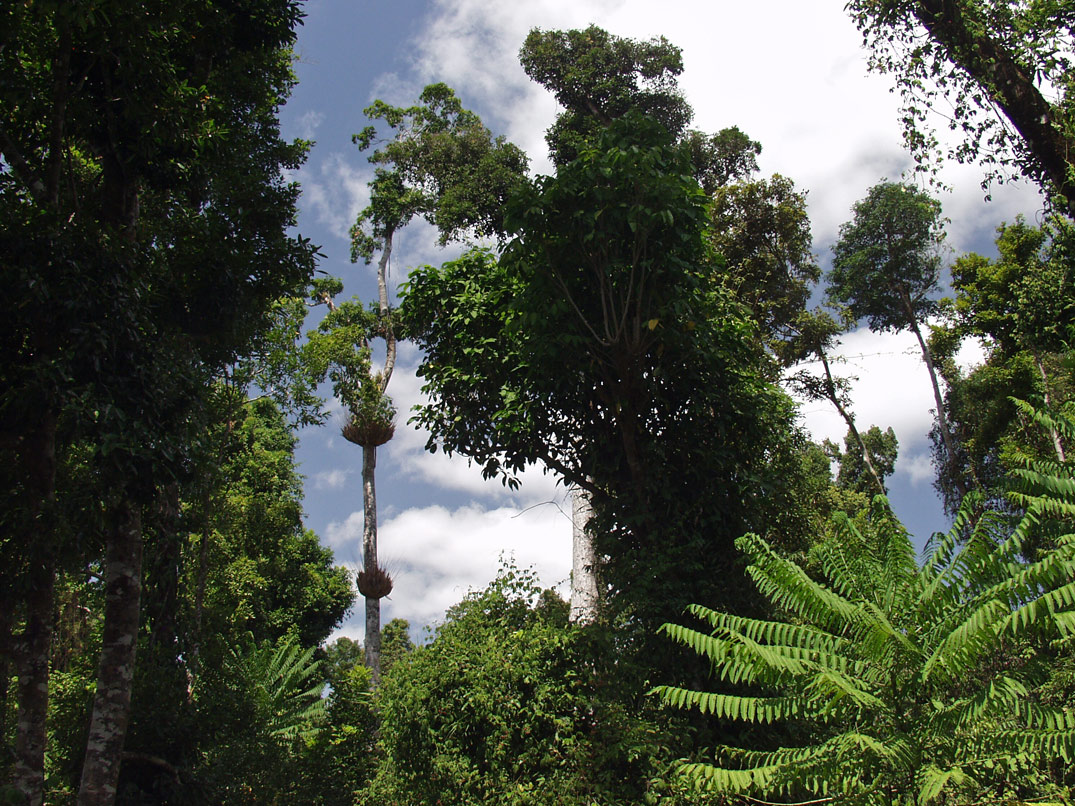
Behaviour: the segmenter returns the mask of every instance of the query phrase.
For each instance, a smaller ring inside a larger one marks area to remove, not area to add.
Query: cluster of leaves
[[[1022,174],[1053,195],[1058,206],[1073,211],[1072,126],[1070,88],[1073,76],[1070,31],[1073,10],[1066,0],[1039,2],[1009,2],[1001,0],[852,0],[847,7],[869,46],[871,68],[894,75],[903,100],[901,115],[906,145],[924,169],[936,171],[940,147],[929,113],[939,113],[957,139],[948,154],[961,162],[978,163],[988,171],[982,187],[997,179],[1006,180]]]
[[[681,804],[686,790],[669,776],[678,741],[665,720],[631,696],[623,701],[606,684],[613,664],[600,661],[599,649],[609,649],[606,636],[567,623],[568,607],[554,592],[538,588],[533,573],[507,566],[484,590],[473,592],[448,611],[431,642],[402,657],[387,671],[377,695],[381,719],[378,769],[359,803],[419,806],[438,804],[560,804],[564,806],[617,806],[621,804]]]
[[[994,260],[975,254],[962,255],[952,267],[953,298],[945,302],[945,325],[935,328],[931,336],[948,389],[944,404],[957,433],[960,450],[954,458],[937,462],[939,469],[938,487],[951,509],[959,499],[952,480],[973,473],[995,506],[1005,506],[1005,472],[1019,466],[1024,455],[1064,460],[1070,447],[1057,433],[1036,428],[1012,400],[1012,396],[1050,410],[1064,411],[1075,397],[1071,346],[1075,337],[1075,310],[1072,303],[1074,235],[1069,221],[1055,217],[1035,227],[1018,218],[1014,223],[1000,226],[996,240],[998,255]],[[986,348],[986,361],[968,372],[961,371],[952,356],[966,338],[977,338]]]
[[[668,624],[664,633],[709,659],[726,688],[719,693],[667,686],[657,688],[667,703],[757,725],[796,719],[806,724],[814,742],[770,750],[722,747],[713,763],[688,764],[683,771],[703,788],[738,794],[831,797],[845,803],[927,803],[968,796],[1021,797],[1041,793],[1045,763],[1057,758],[1068,765],[1075,756],[1075,715],[1069,706],[1056,708],[1029,695],[1048,670],[1046,646],[1050,640],[1070,638],[1075,629],[1075,540],[1070,529],[1074,495],[1069,468],[1029,467],[1019,475],[1029,491],[1021,497],[1027,513],[1013,529],[1004,516],[979,513],[980,501],[968,499],[948,534],[936,536],[920,568],[909,538],[879,496],[866,530],[845,519],[836,535],[815,549],[823,582],[816,581],[753,534],[736,542],[751,561],[748,571],[762,593],[792,618],[788,621],[752,620],[694,605],[690,610],[709,624],[710,632]],[[1053,549],[1031,563],[1021,559],[1027,545],[1042,528],[1050,532]],[[1029,650],[1026,659],[996,667],[997,658],[1013,658],[1012,646]]]

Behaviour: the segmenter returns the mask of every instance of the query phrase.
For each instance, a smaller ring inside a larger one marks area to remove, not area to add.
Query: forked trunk
[[[108,534],[105,562],[105,601],[102,643],[96,688],[77,802],[78,806],[110,806],[114,803],[129,715],[138,635],[141,586],[142,532],[140,507],[126,497],[117,509],[116,520]]]

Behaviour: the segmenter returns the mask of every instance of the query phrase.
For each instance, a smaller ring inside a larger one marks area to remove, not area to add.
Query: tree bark
[[[1043,386],[1043,398],[1046,409],[1048,410],[1052,407],[1049,379],[1041,359],[1038,353],[1034,351],[1033,355],[1035,363],[1041,377]],[[1066,457],[1062,442],[1059,434],[1055,427],[1050,426],[1050,433],[1053,444],[1054,451],[1057,457],[1058,461],[1062,464],[1066,462]]]
[[[81,806],[110,806],[114,803],[129,715],[137,645],[141,588],[142,534],[140,507],[126,496],[117,509],[115,522],[109,532],[106,546],[104,623],[97,683],[77,804]]]
[[[944,403],[931,353],[918,325],[908,294],[905,290],[901,290],[901,297],[909,325],[919,344],[930,379],[936,406],[938,425],[949,462],[955,461],[956,457],[955,442],[951,433],[945,412]],[[967,494],[968,488],[964,481],[959,475],[955,473],[953,480],[961,497]],[[973,467],[970,472],[974,476]]]
[[[1019,133],[1044,175],[1064,198],[1069,215],[1075,215],[1075,183],[1072,179],[1072,141],[1063,134],[1054,118],[1054,109],[1034,84],[1033,77],[1016,60],[1015,54],[989,35],[989,27],[981,20],[968,20],[957,0],[918,0],[913,7],[913,12],[935,41],[945,48],[951,61],[966,71],[983,90],[992,103],[999,107]]]
[[[18,453],[20,467],[25,477],[29,500],[29,527],[37,531],[30,553],[26,592],[26,623],[16,648],[18,676],[18,710],[13,784],[31,806],[40,806],[44,797],[44,760],[46,744],[46,723],[49,687],[49,664],[53,629],[55,574],[53,519],[52,507],[55,497],[55,446],[57,415],[47,410],[40,420],[19,440]]]
[[[49,685],[49,663],[53,624],[55,572],[50,563],[37,562],[31,572],[26,607],[26,624],[17,648],[18,692],[18,708],[13,785],[25,798],[28,806],[42,806],[44,795],[44,763],[47,733],[46,725]]]
[[[377,544],[377,519],[375,485],[376,447],[369,445],[362,448],[363,456],[362,472],[364,525],[363,530],[363,569],[366,574],[376,574],[378,567]],[[365,596],[365,659],[367,667],[371,670],[372,685],[379,685],[381,663],[380,598]]]
[[[593,537],[588,528],[592,515],[592,506],[589,492],[576,485],[572,491],[572,565],[571,582],[570,621],[583,625],[592,623],[596,619],[599,600],[599,593],[596,574],[596,556],[593,543]]]
[[[393,322],[388,321],[389,309],[389,304],[387,284],[387,271],[392,249],[392,240],[394,233],[394,229],[389,229],[384,238],[384,246],[377,270],[379,301],[379,310],[382,318],[383,334],[386,344],[386,357],[384,369],[381,374],[380,389],[382,394],[386,389],[393,372],[396,359],[396,339]]]

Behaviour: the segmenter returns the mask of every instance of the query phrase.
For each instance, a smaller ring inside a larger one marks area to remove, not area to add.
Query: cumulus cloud
[[[889,92],[893,78],[868,74],[860,35],[840,5],[779,0],[751,3],[624,0],[533,0],[524,4],[481,0],[435,0],[409,43],[407,64],[376,79],[372,94],[394,104],[411,104],[425,83],[444,81],[498,133],[502,133],[529,153],[535,173],[550,172],[543,135],[558,111],[553,96],[524,76],[517,54],[529,29],[576,28],[596,23],[619,35],[646,39],[660,34],[683,49],[685,68],[680,84],[696,112],[695,127],[710,132],[735,124],[762,143],[762,174],[783,173],[807,193],[816,250],[824,263],[841,224],[851,218],[851,207],[877,181],[897,178],[914,166],[902,146],[897,96]],[[425,452],[426,435],[406,424],[411,406],[422,400],[415,348],[403,345],[390,391],[401,414],[396,436],[385,448],[391,464],[408,479],[419,480],[458,495],[458,507],[417,506],[401,511],[382,525],[382,550],[399,582],[383,616],[403,615],[417,625],[436,619],[470,587],[481,586],[493,576],[500,551],[514,551],[518,563],[540,562],[547,585],[567,577],[570,525],[554,506],[545,505],[514,518],[526,505],[563,500],[565,491],[537,469],[528,473],[517,497],[461,458]],[[858,376],[851,392],[858,424],[895,428],[901,447],[896,473],[917,487],[931,480],[928,434],[935,402],[916,341],[911,334],[875,334],[863,328],[844,336],[837,351],[847,359],[835,371]],[[1024,182],[993,189],[993,204],[984,207],[980,168],[948,163],[939,178],[955,190],[938,193],[948,219],[948,242],[954,252],[987,248],[997,223],[1040,208],[1036,190]],[[368,197],[365,184],[371,177],[360,155],[331,154],[317,166],[303,169],[304,203],[335,236],[343,239]],[[431,227],[412,223],[396,243],[393,272],[401,280],[405,267],[445,260],[456,253],[438,248]],[[828,403],[812,401],[801,408],[805,424],[814,438],[842,441],[846,426]],[[361,513],[354,513],[322,530],[340,558],[354,556],[361,533]],[[343,627],[342,634],[361,636],[361,614]],[[962,361],[975,362],[975,347],[966,346]]]
[[[569,503],[562,502],[529,508],[507,506],[488,509],[473,503],[453,509],[437,506],[410,508],[381,524],[379,531],[379,556],[394,578],[395,587],[392,596],[382,602],[382,622],[398,617],[408,619],[415,628],[442,620],[445,610],[458,601],[470,590],[483,588],[495,575],[503,559],[522,567],[534,569],[543,585],[557,588],[566,596],[571,562],[571,532]],[[343,522],[330,524],[326,537],[338,556],[361,556],[362,514],[356,511]],[[360,639],[362,632],[362,602],[339,633]]]

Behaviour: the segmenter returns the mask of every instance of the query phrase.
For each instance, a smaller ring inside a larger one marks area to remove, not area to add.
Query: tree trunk
[[[949,60],[967,72],[984,91],[990,102],[1002,111],[1018,132],[1044,175],[1063,197],[1069,215],[1075,216],[1075,182],[1072,178],[1072,141],[1065,135],[1062,123],[1055,120],[1054,109],[1034,83],[1034,76],[1028,74],[1018,62],[1017,57],[1005,44],[994,39],[985,20],[968,19],[958,0],[919,0],[913,6],[912,12],[935,40],[947,51]]]
[[[18,689],[18,708],[13,785],[25,798],[28,806],[42,806],[44,794],[44,762],[46,742],[46,722],[49,686],[49,664],[53,622],[55,572],[51,564],[37,562],[31,572],[26,603],[26,622],[17,651]]]
[[[55,413],[46,411],[41,420],[33,425],[18,443],[18,460],[25,478],[29,501],[28,527],[36,531],[30,550],[26,595],[26,624],[17,645],[18,703],[13,784],[31,806],[40,806],[44,796],[44,761],[46,742],[46,722],[49,686],[49,664],[53,629],[55,576],[53,520],[53,504],[55,497],[55,442],[57,419]]]
[[[368,575],[375,575],[378,570],[377,541],[377,519],[375,485],[376,446],[363,446],[363,461],[362,470],[364,526],[363,531],[363,570]],[[381,642],[380,619],[380,598],[373,596],[365,596],[365,659],[367,667],[371,670],[372,684],[376,687],[380,679]]]
[[[392,249],[392,240],[394,233],[394,229],[389,229],[384,238],[384,246],[377,270],[379,299],[379,310],[382,318],[383,334],[386,344],[386,357],[384,369],[381,374],[380,389],[382,394],[386,389],[393,372],[396,359],[396,339],[393,322],[388,321],[389,309],[389,303],[387,285],[387,271]]]
[[[938,426],[949,462],[955,461],[957,456],[955,448],[955,442],[952,436],[944,409],[944,403],[931,353],[919,327],[911,305],[909,297],[905,290],[901,290],[901,295],[910,328],[918,340],[931,383],[936,406]],[[968,488],[964,481],[958,474],[954,474],[953,479],[961,498],[967,494]],[[973,467],[970,471],[974,476]]]
[[[592,506],[589,492],[577,486],[572,489],[572,557],[570,621],[583,625],[592,623],[596,619],[599,594],[595,568],[596,558],[592,535],[588,528],[592,515]]]
[[[851,434],[862,452],[865,463],[881,495],[887,494],[882,478],[874,464],[869,450],[857,429],[852,415],[844,406],[836,389],[832,376],[830,366],[824,351],[819,349],[818,353],[821,359],[826,379],[826,394],[846,423]]]
[[[141,583],[142,535],[140,506],[126,497],[117,509],[115,522],[109,532],[106,547],[104,624],[97,682],[77,804],[81,806],[110,806],[114,803],[129,715],[138,636]]]
[[[1039,354],[1035,351],[1033,355],[1036,366],[1042,379],[1043,387],[1043,399],[1047,412],[1052,407],[1049,379]],[[1055,453],[1059,462],[1062,464],[1066,462],[1065,452],[1058,432],[1054,427],[1050,426],[1050,433]]]

